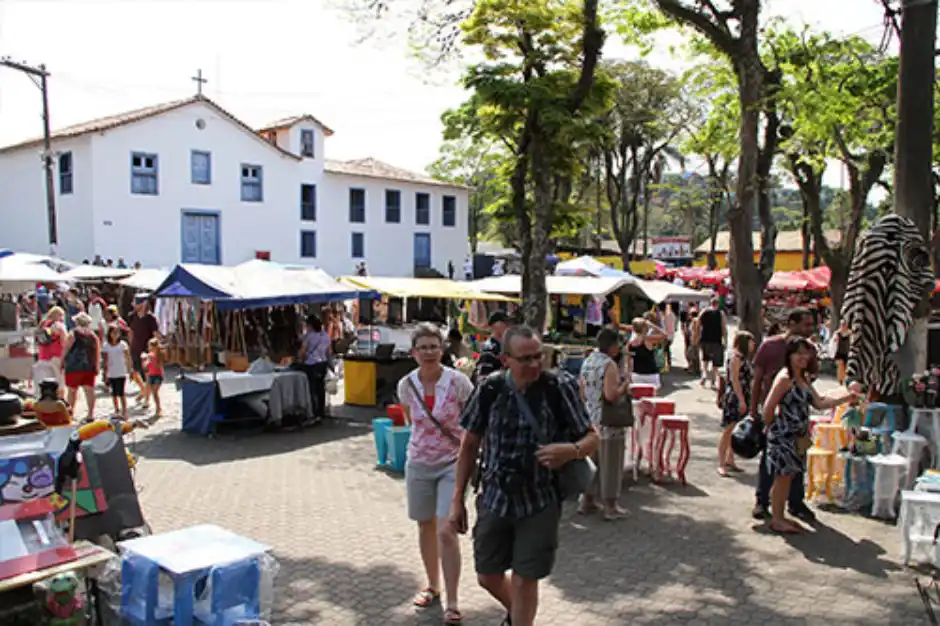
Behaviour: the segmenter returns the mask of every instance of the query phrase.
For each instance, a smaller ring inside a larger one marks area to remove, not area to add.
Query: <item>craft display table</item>
[[[243,562],[264,555],[270,547],[213,525],[200,525],[167,533],[125,541],[118,544],[121,550],[151,562],[168,574],[173,581],[174,589],[173,619],[175,626],[189,626],[193,625],[194,599],[194,587],[197,579],[207,574],[213,567]]]

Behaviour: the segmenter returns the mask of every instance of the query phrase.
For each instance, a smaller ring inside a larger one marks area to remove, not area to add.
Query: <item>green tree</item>
[[[731,236],[730,266],[737,296],[736,301],[742,327],[758,336],[762,334],[762,290],[774,270],[776,233],[769,193],[769,180],[777,148],[779,118],[776,107],[776,94],[779,83],[779,70],[765,64],[760,52],[760,0],[653,0],[653,5],[673,23],[691,28],[705,38],[716,56],[729,62],[736,79],[740,115],[737,189],[727,213]],[[662,23],[649,16],[649,3],[641,0],[621,0],[619,17],[631,39],[634,33],[661,27]],[[761,228],[761,251],[759,263],[753,264],[752,224],[756,208]]]
[[[443,181],[463,185],[469,188],[468,232],[471,253],[476,253],[479,238],[487,239],[498,238],[505,244],[512,244],[511,238],[503,239],[498,236],[501,231],[499,227],[500,206],[508,191],[506,178],[502,172],[507,157],[505,149],[491,141],[474,141],[465,137],[444,141],[440,148],[440,156],[426,168],[433,177]]]
[[[862,231],[870,192],[882,179],[893,153],[897,75],[897,58],[886,58],[863,39],[855,36],[836,38],[829,34],[778,30],[768,35],[768,44],[777,58],[783,75],[779,99],[785,122],[781,129],[782,149],[802,196],[810,230],[821,257],[831,270],[832,325],[838,325],[851,262],[858,238]],[[839,244],[830,245],[823,233],[825,219],[821,208],[822,177],[828,159],[836,159],[844,165],[848,174],[849,188],[847,202],[839,204],[838,221],[842,235]]]
[[[642,62],[619,62],[606,63],[602,71],[618,83],[612,106],[597,120],[605,131],[594,149],[600,160],[612,233],[619,244],[625,268],[629,266],[630,252],[642,218],[644,226],[644,246],[647,239],[650,203],[656,186],[660,184],[667,157],[679,158],[673,146],[690,113],[683,96],[681,78]],[[639,211],[642,202],[643,216]]]
[[[444,115],[449,140],[463,135],[477,141],[487,139],[500,142],[509,151],[509,205],[516,219],[523,266],[522,287],[526,321],[538,329],[544,325],[547,298],[545,257],[550,253],[553,230],[558,214],[570,213],[570,201],[574,184],[579,175],[582,151],[598,130],[590,122],[604,106],[613,85],[602,77],[595,82],[595,72],[604,37],[598,22],[596,0],[560,2],[553,0],[477,0],[472,16],[463,23],[464,44],[477,50],[484,59],[468,68],[463,81],[472,96],[457,110]]]
[[[740,109],[734,74],[726,62],[712,60],[692,68],[686,73],[685,82],[690,86],[694,110],[698,112],[690,121],[686,128],[680,149],[687,155],[696,155],[705,162],[707,169],[707,204],[708,216],[706,233],[709,244],[708,263],[711,268],[717,265],[715,250],[719,226],[723,220],[723,210],[731,204],[733,183],[732,168],[739,154],[738,130],[740,125]]]

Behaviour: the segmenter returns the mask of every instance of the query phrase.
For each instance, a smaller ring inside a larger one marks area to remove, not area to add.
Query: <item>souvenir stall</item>
[[[343,281],[362,289],[380,294],[380,298],[370,302],[359,301],[357,317],[361,325],[357,332],[356,350],[343,356],[345,403],[356,406],[382,406],[393,403],[397,384],[402,376],[416,367],[416,363],[410,355],[411,337],[415,322],[428,321],[442,325],[446,329],[457,318],[464,320],[474,307],[486,303],[505,307],[515,303],[515,299],[477,289],[464,282],[430,278],[362,277],[343,277]],[[434,312],[429,320],[428,312]]]
[[[0,377],[12,380],[29,380],[32,376],[33,357],[30,339],[33,329],[22,329],[15,301],[1,299],[5,296],[13,296],[35,289],[37,284],[42,283],[54,284],[61,281],[61,275],[44,263],[10,253],[0,258]]]
[[[26,415],[44,410],[38,405],[0,413],[0,623],[9,626],[82,626],[86,624],[175,624],[254,623],[268,616],[273,603],[273,585],[278,567],[267,546],[212,525],[203,525],[152,536],[142,517],[131,470],[137,462],[123,447],[122,436],[134,428],[128,423],[99,421],[78,427],[55,427],[21,435],[10,434],[17,423],[33,421]]]
[[[336,281],[320,269],[279,265],[264,261],[250,261],[235,267],[209,266],[184,264],[174,268],[155,292],[158,301],[170,302],[172,316],[157,315],[162,327],[167,326],[168,337],[175,338],[176,354],[185,346],[198,345],[207,360],[214,360],[216,348],[222,348],[219,360],[226,364],[226,370],[183,374],[178,382],[182,395],[182,430],[201,434],[211,434],[218,428],[248,421],[260,425],[266,423],[280,424],[285,415],[307,418],[313,414],[306,376],[286,366],[290,358],[298,352],[305,306],[372,296],[366,290]]]

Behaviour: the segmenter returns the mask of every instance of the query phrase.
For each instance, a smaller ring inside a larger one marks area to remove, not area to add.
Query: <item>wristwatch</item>
[[[581,450],[580,445],[578,442],[574,442],[573,444],[575,451],[575,459],[581,460]]]

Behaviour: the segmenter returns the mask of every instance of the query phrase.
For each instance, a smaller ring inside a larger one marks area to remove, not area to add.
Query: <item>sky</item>
[[[191,96],[196,92],[192,78],[200,68],[208,81],[204,93],[254,128],[291,114],[310,113],[336,131],[325,146],[328,159],[374,157],[404,168],[420,171],[436,158],[441,139],[440,114],[463,101],[465,94],[458,85],[458,66],[430,74],[408,52],[404,23],[388,23],[383,35],[361,43],[361,32],[336,0],[98,0],[0,0],[0,55],[32,64],[44,63],[49,71],[50,117],[53,129],[124,111]],[[793,23],[806,23],[838,33],[863,35],[877,44],[882,34],[882,12],[876,0],[768,0],[766,13],[784,16]],[[24,74],[0,66],[0,146],[42,135],[40,92]],[[676,68],[682,66],[665,49],[652,53],[651,63]],[[615,43],[604,52],[609,57],[631,58],[635,53]],[[418,0],[391,0],[393,5],[414,3]]]

